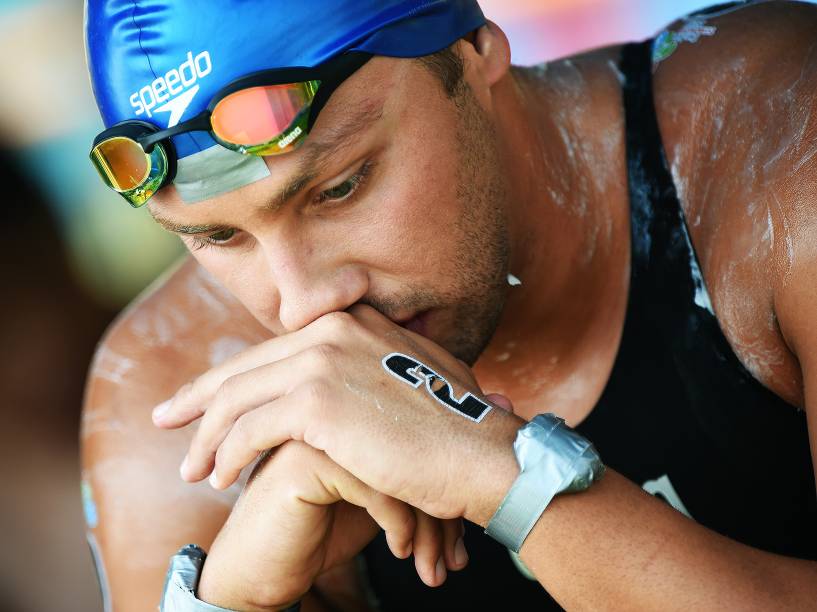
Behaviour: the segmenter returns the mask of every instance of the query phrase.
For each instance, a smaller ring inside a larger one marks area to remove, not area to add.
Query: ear
[[[465,63],[465,77],[478,99],[483,102],[487,102],[484,96],[490,97],[490,89],[504,77],[509,72],[511,55],[509,42],[504,32],[495,22],[487,21],[486,25],[479,28],[473,36],[462,40],[460,49]]]

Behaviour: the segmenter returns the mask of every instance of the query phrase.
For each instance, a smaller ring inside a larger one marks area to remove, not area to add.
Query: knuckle
[[[190,381],[185,384],[179,388],[173,397],[173,405],[177,407],[184,404],[192,397],[194,386],[195,381]]]
[[[378,504],[385,508],[392,517],[392,528],[396,530],[401,534],[411,536],[417,528],[417,518],[411,508],[399,500],[395,500],[384,493],[374,490],[372,492],[372,499],[373,503]]]
[[[229,457],[228,448],[223,444],[217,448],[215,453],[214,462],[215,469],[219,472],[223,472],[227,468],[229,464]]]
[[[329,403],[331,395],[330,387],[327,382],[320,380],[314,380],[305,384],[301,392],[304,393],[305,407],[312,409],[321,408]]]
[[[316,368],[321,369],[331,368],[336,364],[340,354],[340,350],[337,346],[327,343],[322,343],[309,348],[309,359]]]
[[[340,311],[326,313],[320,319],[322,327],[330,334],[342,335],[349,332],[353,327],[356,321],[352,315],[346,312]]]
[[[274,455],[274,461],[278,469],[283,473],[290,475],[289,481],[291,482],[292,486],[298,488],[298,480],[297,476],[307,472],[305,468],[314,458],[315,451],[308,445],[299,441],[291,440],[286,442],[276,449]]]
[[[188,389],[184,396],[184,402],[189,403],[199,401],[207,396],[207,391],[211,384],[210,379],[207,374],[202,375],[187,385]]]
[[[416,533],[417,525],[417,521],[409,511],[401,521],[400,526],[401,532],[406,540],[410,542],[414,540],[414,534]]]
[[[211,406],[219,405],[226,402],[231,398],[235,396],[238,389],[240,379],[235,375],[227,378],[220,383],[215,391],[211,400]]]
[[[252,443],[255,426],[252,413],[245,413],[236,419],[230,434],[233,443],[245,447],[249,446]],[[222,443],[222,448],[225,446]]]

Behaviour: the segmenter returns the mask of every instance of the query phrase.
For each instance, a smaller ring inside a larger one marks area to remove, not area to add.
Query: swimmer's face
[[[504,300],[508,259],[505,201],[507,191],[499,159],[493,120],[467,87],[453,99],[446,95],[439,80],[416,61],[375,57],[334,92],[304,144],[291,154],[264,158],[272,175],[242,188],[197,204],[184,204],[171,185],[152,198],[149,210],[164,226],[174,226],[193,256],[246,306],[261,323],[277,335],[300,329],[325,313],[343,310],[358,302],[370,304],[398,323],[421,315],[407,326],[426,335],[468,363],[474,363],[496,328]],[[332,147],[304,177],[302,170],[322,147]],[[286,186],[289,197],[281,198]]]

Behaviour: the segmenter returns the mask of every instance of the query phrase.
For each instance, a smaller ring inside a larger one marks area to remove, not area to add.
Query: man
[[[562,607],[653,608],[811,608],[817,600],[817,503],[806,421],[815,419],[814,240],[808,208],[816,190],[813,93],[817,75],[812,41],[817,33],[817,10],[791,1],[721,7],[672,25],[654,44],[613,47],[533,69],[510,67],[508,41],[494,23],[472,24],[461,15],[451,50],[424,56],[383,24],[359,45],[382,46],[361,64],[352,53],[321,57],[335,67],[317,79],[334,87],[316,119],[291,112],[313,93],[251,88],[312,78],[313,71],[245,76],[265,68],[315,66],[286,57],[287,47],[276,47],[278,64],[261,67],[261,47],[238,49],[245,69],[217,75],[214,51],[205,55],[197,37],[219,26],[226,39],[250,45],[253,35],[229,39],[237,23],[272,28],[269,41],[293,40],[308,18],[275,13],[270,2],[212,9],[184,33],[184,3],[154,11],[89,8],[89,55],[97,100],[108,125],[130,121],[96,140],[93,159],[110,185],[179,234],[196,260],[186,262],[121,317],[102,345],[91,373],[84,428],[84,463],[98,522],[91,526],[105,585],[117,610],[143,609],[158,602],[167,559],[182,544],[193,542],[208,550],[196,595],[201,602],[236,610],[281,609],[301,599],[304,607],[363,608],[367,588],[385,608],[545,605],[544,587]],[[501,546],[478,532],[499,515],[518,476],[512,443],[518,429],[539,413],[555,412],[595,444],[608,470],[587,492],[555,496],[521,546],[519,571]],[[334,28],[356,29],[383,17],[374,7],[355,15],[345,4],[327,16]],[[118,173],[114,151],[137,142],[151,162],[138,173]],[[240,470],[267,448],[265,456],[232,512]],[[419,6],[388,25],[415,20],[428,35],[442,30]],[[303,53],[330,47],[343,36],[311,29]],[[366,572],[358,572],[354,559],[382,527],[391,555],[379,539],[365,549]],[[405,578],[405,564],[389,558],[413,555],[421,581]],[[221,150],[265,153],[263,168]],[[152,59],[147,85],[125,68]],[[266,144],[251,133],[289,125]],[[468,520],[465,544],[472,553],[467,569],[460,517]],[[467,9],[470,3],[443,3],[442,13]],[[206,122],[185,123],[210,104]],[[172,136],[180,164],[172,182]],[[190,103],[198,86],[210,99]]]

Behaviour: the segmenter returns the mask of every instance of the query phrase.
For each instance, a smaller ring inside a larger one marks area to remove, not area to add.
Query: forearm
[[[548,591],[567,609],[761,609],[765,610],[813,608],[817,599],[817,563],[788,558],[754,549],[731,540],[699,525],[643,491],[614,471],[609,470],[604,478],[585,493],[559,496],[549,506],[533,529],[521,550],[522,559]]]

